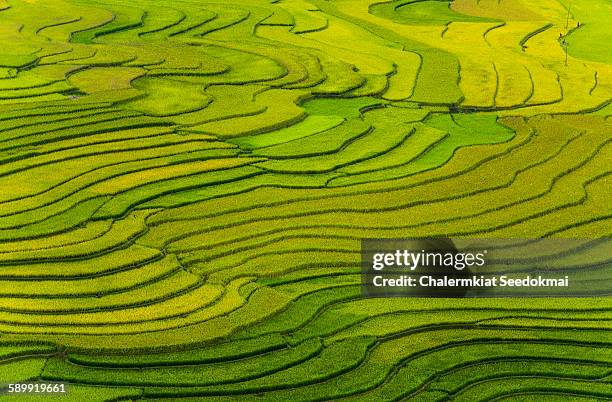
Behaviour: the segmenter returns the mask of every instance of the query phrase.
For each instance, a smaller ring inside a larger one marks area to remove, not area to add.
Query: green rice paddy
[[[263,401],[380,400],[448,401],[591,401],[612,399],[612,300],[608,297],[572,299],[368,299],[360,293],[360,239],[370,237],[600,238],[612,235],[611,193],[612,8],[609,0],[456,0],[452,1],[302,0],[161,1],[143,0],[0,0],[0,383],[61,380],[70,386],[65,400],[84,401],[171,399]],[[44,397],[2,395],[2,399],[44,400]]]

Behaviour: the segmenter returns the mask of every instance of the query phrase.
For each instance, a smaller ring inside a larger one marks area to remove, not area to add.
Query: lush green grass
[[[192,398],[196,400],[489,400],[598,400],[612,397],[610,384],[612,305],[609,297],[573,299],[475,299],[363,298],[360,287],[360,238],[433,236],[515,238],[610,236],[610,186],[612,69],[608,33],[611,10],[606,0],[518,1],[235,0],[224,4],[206,1],[94,0],[0,0],[0,263],[0,379],[2,383],[45,380],[69,382],[68,401]],[[589,250],[555,260],[549,268],[563,271],[585,261],[584,278],[574,286],[605,294],[610,280],[599,267],[609,265],[606,242]],[[518,245],[527,253],[539,244]],[[569,42],[567,58],[561,40]],[[482,271],[499,270],[493,263]]]
[[[571,32],[566,39],[569,44],[568,49],[568,53],[574,57],[609,64],[612,62],[612,57],[609,51],[608,39],[606,39],[608,31],[606,27],[610,24],[612,16],[612,6],[607,2],[595,0],[583,0],[571,2],[566,0],[560,1],[569,11],[571,18],[569,28]]]
[[[212,101],[204,92],[202,87],[194,84],[190,85],[169,80],[154,78],[140,81],[134,82],[133,86],[147,94],[147,98],[140,100],[136,100],[130,103],[132,108],[151,115],[160,116],[167,116],[176,114],[180,114],[204,108]],[[185,97],[185,89],[187,93],[189,97]]]
[[[341,117],[335,116],[319,116],[316,115],[308,117],[304,120],[287,128],[276,130],[270,133],[262,134],[240,138],[230,141],[231,142],[238,145],[243,149],[251,149],[264,148],[280,144],[289,142],[314,135],[331,129],[340,125],[344,121]]]

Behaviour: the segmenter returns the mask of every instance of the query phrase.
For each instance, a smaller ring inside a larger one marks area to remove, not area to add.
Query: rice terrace
[[[360,238],[478,237],[503,239],[544,238],[602,239],[612,236],[612,1],[603,0],[0,0],[0,389],[0,399],[93,401],[190,398],[194,400],[279,401],[376,400],[445,401],[612,401],[612,297],[576,298],[367,298],[361,293]],[[6,394],[6,383],[66,383],[70,390],[63,396]]]

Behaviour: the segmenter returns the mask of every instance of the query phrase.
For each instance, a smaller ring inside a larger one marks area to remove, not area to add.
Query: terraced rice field
[[[193,398],[199,400],[441,400],[588,401],[612,399],[612,299],[606,297],[575,299],[366,299],[360,294],[359,238],[451,236],[506,238],[538,237],[598,238],[612,235],[612,107],[612,6],[609,0],[459,0],[449,1],[307,0],[174,0],[0,0],[0,382],[61,381],[69,383],[68,401]]]

